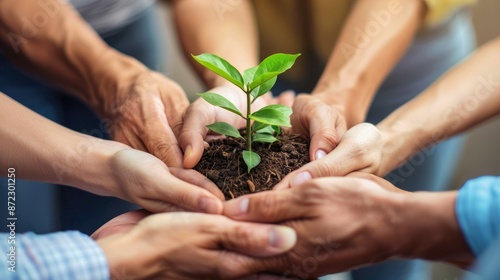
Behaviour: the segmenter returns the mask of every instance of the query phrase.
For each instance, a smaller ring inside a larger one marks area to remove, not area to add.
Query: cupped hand
[[[311,161],[317,160],[322,158],[336,148],[341,138],[346,130],[346,122],[344,118],[344,113],[342,107],[325,101],[325,99],[316,95],[302,94],[297,96],[292,108],[293,112],[291,116],[292,132],[309,137],[311,141],[309,155]]]
[[[352,172],[358,171],[370,173],[377,175],[385,175],[379,174],[383,156],[383,145],[382,136],[379,130],[371,124],[367,123],[362,123],[353,127],[344,133],[337,146],[334,150],[320,159],[311,162],[285,176],[282,181],[275,186],[275,189],[281,189],[296,186],[301,184],[305,181],[315,178],[333,176],[344,176]]]
[[[182,161],[183,155],[176,138],[182,125],[182,116],[189,104],[187,97],[179,85],[159,73],[147,70],[143,70],[128,81],[114,95],[110,94],[114,98],[113,103],[104,114],[108,121],[108,129],[113,139],[126,144],[136,149],[149,152],[159,158],[170,167],[182,167]]]
[[[122,215],[110,221],[93,235],[107,257],[112,279],[120,279],[126,277],[138,279],[233,279],[255,274],[261,272],[252,264],[254,260],[265,260],[288,251],[296,244],[296,233],[289,227],[241,222],[234,221],[219,215],[182,212],[154,214],[149,216],[147,212],[140,212],[136,211]]]
[[[218,214],[222,212],[222,201],[225,198],[216,185],[204,176],[196,171],[178,168],[168,168],[166,164],[153,155],[133,149],[125,149],[115,153],[111,159],[111,173],[113,193],[117,196],[137,204],[149,211],[154,212],[163,212],[175,210],[185,210]]]
[[[294,276],[300,279],[307,279],[331,273],[348,270],[360,266],[379,262],[398,255],[397,250],[405,237],[398,233],[398,214],[403,204],[399,191],[388,190],[369,180],[350,177],[332,177],[311,180],[292,188],[279,191],[265,192],[249,195],[225,202],[223,214],[235,220],[256,222],[279,223],[289,226],[296,230],[298,238],[297,245],[288,253],[266,261],[256,260],[253,264],[256,268],[275,273],[280,273],[284,276]]]
[[[193,168],[200,160],[207,142],[221,136],[217,135],[211,134],[206,126],[215,122],[226,122],[237,128],[241,128],[246,125],[246,121],[239,116],[224,109],[211,105],[200,97],[189,106],[186,112],[181,132],[179,138],[179,142],[184,152],[184,168]],[[221,86],[208,91],[219,94],[231,101],[245,116],[247,110],[246,107],[246,95],[239,89],[232,86]],[[276,98],[272,98],[270,93],[256,100],[252,105],[252,111],[255,111],[265,106],[278,103],[284,105],[292,105],[294,98],[294,93],[290,91],[286,91]]]

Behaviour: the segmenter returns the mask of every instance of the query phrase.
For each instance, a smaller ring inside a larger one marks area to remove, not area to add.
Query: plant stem
[[[251,113],[251,96],[250,92],[245,92],[247,96],[247,107],[246,126],[246,133],[247,145],[247,149],[248,151],[252,151],[252,145],[251,125],[251,121],[249,117],[249,116]]]

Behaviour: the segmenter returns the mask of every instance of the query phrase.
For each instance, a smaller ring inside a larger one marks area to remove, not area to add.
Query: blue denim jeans
[[[127,211],[136,209],[137,206],[116,198],[98,196],[73,188],[43,183],[18,180],[17,185],[17,213],[18,217],[17,232],[33,231],[37,233],[44,233],[62,230],[74,229],[89,234],[111,218]],[[32,77],[10,63],[7,58],[0,54],[0,90],[27,107],[41,115],[51,120],[76,131],[102,138],[108,138],[104,125],[88,106],[75,98]],[[112,47],[123,53],[136,58],[150,68],[157,70],[161,67],[160,62],[164,61],[162,41],[162,32],[157,29],[162,23],[157,17],[152,7],[140,18],[134,22],[110,34],[101,37]],[[4,221],[7,214],[2,208],[0,218]],[[0,185],[7,186],[5,178],[0,178]],[[1,188],[2,197],[6,197],[6,188]]]

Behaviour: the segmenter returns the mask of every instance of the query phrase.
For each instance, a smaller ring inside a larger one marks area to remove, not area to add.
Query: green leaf
[[[252,91],[257,87],[276,77],[292,67],[296,59],[301,54],[293,54],[295,55],[288,54],[278,53],[270,56],[263,60],[255,71],[254,78],[248,87]]]
[[[247,150],[243,151],[243,157],[244,161],[247,166],[248,173],[250,173],[251,169],[252,169],[257,166],[260,162],[261,161],[261,157],[256,153],[251,151],[245,151]]]
[[[280,126],[271,126],[271,127],[274,131],[276,134],[276,136],[280,135],[281,131],[281,130]]]
[[[208,92],[206,93],[202,93],[196,94],[212,105],[220,107],[236,114],[244,118],[242,114],[233,103],[224,97],[220,95],[215,93]]]
[[[231,125],[227,123],[223,122],[215,122],[215,123],[205,126],[209,129],[217,133],[236,138],[238,138],[242,137],[237,129],[235,128]]]
[[[252,131],[258,131],[269,126],[269,125],[257,122],[258,121],[254,121],[252,128]]]
[[[251,94],[253,98],[252,101],[252,103],[259,97],[265,94],[270,91],[275,84],[277,80],[277,77],[274,77],[252,90]]]
[[[252,142],[258,142],[269,143],[273,143],[277,141],[278,141],[278,139],[271,135],[266,133],[257,133],[252,136]]]
[[[274,135],[275,131],[272,126],[266,125],[265,127],[256,131],[256,133],[262,133],[267,134]]]
[[[251,96],[253,97],[252,102],[259,97],[265,94],[270,91],[275,84],[277,80],[277,77],[273,77],[275,78],[272,78],[266,82],[258,86],[251,91]],[[243,76],[245,84],[248,87],[250,83],[252,83],[255,76],[255,73],[258,67],[259,66],[255,66],[244,71]]]
[[[250,68],[244,71],[243,75],[244,83],[244,84],[248,85],[249,84],[254,81],[253,80],[255,75],[256,69],[257,71],[258,66],[257,66]]]
[[[227,80],[234,84],[243,90],[244,90],[244,81],[242,76],[238,70],[228,62],[217,55],[204,53],[196,56],[192,54],[192,56],[196,61],[208,69]]]
[[[265,124],[275,126],[282,126],[289,127],[291,126],[290,121],[290,116],[292,112],[292,109],[286,106],[276,104],[272,105],[269,105],[248,116],[253,120]]]

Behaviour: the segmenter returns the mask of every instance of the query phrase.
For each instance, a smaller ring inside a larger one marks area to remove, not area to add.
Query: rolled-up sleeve
[[[459,190],[456,205],[457,218],[461,229],[471,249],[476,256],[480,255],[500,237],[500,177],[486,176],[470,180]]]
[[[109,279],[109,270],[105,254],[97,244],[88,236],[76,231],[70,231],[43,235],[37,235],[33,233],[19,234],[15,235],[15,243],[9,242],[10,234],[0,234],[1,241],[0,247],[2,251],[1,264],[0,279],[69,279],[94,280]],[[13,245],[15,248],[15,259],[7,254]]]
[[[433,24],[438,22],[458,9],[462,7],[475,4],[478,0],[425,0],[426,4],[427,4],[428,10],[425,20],[427,24]]]

